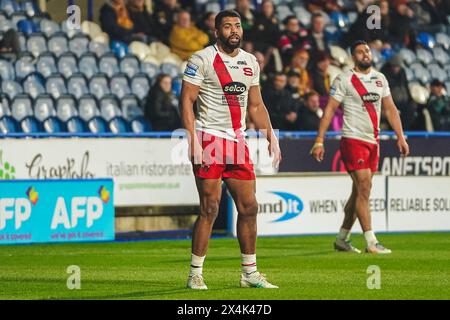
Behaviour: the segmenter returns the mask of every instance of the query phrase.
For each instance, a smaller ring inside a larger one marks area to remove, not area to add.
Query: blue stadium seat
[[[120,100],[120,101],[122,113],[125,119],[128,121],[136,117],[143,115],[143,113],[139,100],[136,95],[130,94],[125,96]]]
[[[15,81],[13,80],[3,80],[1,84],[2,90],[2,92],[6,94],[11,101],[16,96],[19,94],[23,93],[23,90],[21,85]]]
[[[74,73],[67,81],[67,87],[68,91],[72,94],[78,99],[84,95],[89,93],[88,83],[85,76],[81,73]]]
[[[56,117],[54,116],[50,116],[52,117],[49,117],[42,122],[42,127],[45,132],[50,133],[60,133],[65,131],[65,127],[62,121]]]
[[[34,114],[32,106],[33,105],[32,100],[27,94],[22,94],[18,95],[12,100],[11,105],[11,114],[13,118],[17,121],[21,121],[23,119],[28,116],[33,116]]]
[[[81,57],[84,53],[88,52],[89,38],[83,34],[79,34],[69,40],[69,47],[70,51],[74,53],[77,57]]]
[[[87,131],[85,123],[82,120],[82,119],[76,116],[74,116],[66,121],[65,124],[65,125],[67,132],[72,133],[86,133]]]
[[[42,131],[40,123],[39,123],[35,117],[31,116],[28,116],[24,118],[19,122],[19,126],[22,132],[27,133],[37,133]]]
[[[109,130],[113,133],[117,134],[130,132],[129,126],[125,119],[124,119],[120,117],[116,117],[112,119],[108,122]]]
[[[128,45],[125,43],[119,41],[115,41],[113,40],[110,45],[111,47],[112,52],[114,53],[117,58],[121,58],[125,57],[128,53]]]
[[[105,73],[108,77],[112,77],[113,76],[120,71],[119,68],[118,61],[114,54],[108,53],[104,55],[99,59],[99,68],[100,72]]]
[[[89,51],[96,55],[96,57],[100,58],[100,57],[109,52],[110,52],[110,49],[108,45],[100,42],[94,41],[90,41],[88,49],[89,49]]]
[[[34,115],[36,119],[42,122],[44,122],[47,118],[56,116],[55,104],[53,99],[50,95],[46,94],[42,94],[44,95],[39,95],[34,101]]]
[[[97,59],[95,55],[91,53],[87,53],[82,55],[79,59],[78,65],[79,67],[79,71],[85,75],[88,79],[91,79],[92,77],[93,76],[99,72],[97,64]]]
[[[21,53],[18,59],[16,60],[15,64],[15,68],[16,80],[20,80],[26,77],[30,74],[36,71],[35,67],[34,58],[32,54],[28,53]]]
[[[16,121],[10,116],[4,116],[0,118],[0,132],[3,134],[14,133],[18,132],[18,125]]]
[[[43,77],[40,73],[36,72],[34,72],[26,77],[22,82],[22,86],[25,93],[29,94],[34,100],[38,95],[43,94],[46,92],[44,85],[45,82]]]
[[[124,74],[119,73],[110,79],[110,92],[120,99],[126,95],[131,93],[130,87],[129,86],[129,82],[127,76]]]
[[[142,100],[147,96],[150,89],[150,83],[146,75],[141,73],[133,77],[131,81],[131,89],[132,93],[136,95],[140,100]]]
[[[56,102],[56,112],[57,116],[61,121],[65,122],[69,120],[69,119],[73,117],[78,116],[78,112],[76,107],[76,103],[74,97],[71,95],[64,95],[57,99]]]
[[[44,33],[34,33],[36,34],[31,34],[27,40],[27,50],[32,53],[34,57],[38,57],[42,53],[47,51],[47,47],[46,38],[45,39]]]
[[[123,57],[120,62],[120,68],[121,72],[126,74],[129,79],[130,79],[135,75],[140,72],[140,67],[138,59],[133,55],[128,55],[124,57]]]
[[[417,42],[427,49],[432,49],[436,44],[436,40],[434,36],[432,34],[424,32],[421,32],[417,35],[416,40]]]
[[[142,73],[146,74],[149,78],[154,79],[161,71],[159,67],[153,63],[143,61],[145,62],[141,62],[141,69],[140,69]]]
[[[94,95],[97,99],[101,99],[104,96],[111,93],[110,92],[108,82],[109,82],[107,76],[104,74],[96,74],[90,79],[89,83],[89,87],[90,93]]]
[[[8,60],[0,59],[0,78],[3,80],[14,80],[15,78],[15,71],[13,65]]]
[[[346,14],[336,11],[334,11],[330,13],[330,18],[332,22],[333,20],[334,25],[342,30],[347,30],[350,24],[349,20]]]
[[[20,10],[13,13],[9,18],[10,21],[14,24],[18,26],[18,22],[23,21],[31,21],[32,23],[32,19],[28,20],[28,18],[25,12]],[[20,28],[19,29],[21,32]],[[34,32],[36,32],[35,30]]]
[[[58,57],[64,53],[69,51],[68,44],[68,40],[65,34],[60,32],[55,34],[51,36],[47,43],[48,50],[53,53]]]
[[[161,72],[167,74],[172,78],[173,78],[177,77],[180,73],[180,68],[176,64],[170,63],[162,63],[160,69],[161,67]]]
[[[29,34],[28,35],[39,31],[38,27],[36,25],[33,21],[25,19],[17,22],[17,27],[19,31],[25,34]]]
[[[91,95],[87,94],[89,95],[85,95],[78,100],[78,113],[80,117],[81,118],[85,121],[87,122],[91,119],[95,117],[100,116],[100,112],[98,108],[97,98],[96,100],[95,96]]]
[[[46,85],[46,92],[51,95],[54,99],[57,99],[62,95],[66,94],[67,92],[66,82],[64,78],[59,74],[52,74],[51,76],[47,78]]]
[[[8,98],[5,94],[1,93],[0,94],[0,118],[4,116],[9,116],[11,115],[10,106],[9,108],[10,103]]]
[[[176,95],[174,96],[179,97],[181,93],[182,81],[182,77],[177,77],[173,79],[172,80],[172,92]]]
[[[96,116],[92,118],[87,122],[87,126],[90,132],[92,133],[99,134],[108,132],[109,130],[107,122],[102,117]]]
[[[15,12],[20,10],[20,6],[18,4],[15,0],[3,0],[1,1],[0,2],[0,10],[4,11],[8,16],[10,16]]]
[[[59,73],[60,73],[67,79],[73,75],[73,74],[78,72],[77,58],[74,53],[68,52],[63,54],[59,57],[58,62],[57,64]]]
[[[121,117],[122,115],[119,102],[117,98],[113,95],[108,95],[99,100],[100,108],[100,113],[103,118],[107,121],[109,121],[114,118],[117,117]]]
[[[48,77],[53,74],[57,72],[57,67],[56,60],[55,56],[51,53],[49,52],[45,52],[40,55],[36,64],[37,73],[38,72],[47,78]]]
[[[40,22],[40,30],[48,37],[50,37],[55,34],[59,32],[61,32],[61,30],[58,24],[54,21],[46,19],[42,19]]]

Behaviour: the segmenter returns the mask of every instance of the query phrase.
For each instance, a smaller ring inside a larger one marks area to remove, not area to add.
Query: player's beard
[[[239,36],[239,40],[236,44],[232,44],[230,41],[230,38],[235,35],[233,35],[227,38],[223,34],[219,34],[219,39],[223,46],[227,49],[231,51],[240,47],[241,43],[241,39]]]
[[[357,63],[357,65],[359,69],[364,71],[368,69],[372,66],[372,63],[371,62],[367,62],[361,61]]]

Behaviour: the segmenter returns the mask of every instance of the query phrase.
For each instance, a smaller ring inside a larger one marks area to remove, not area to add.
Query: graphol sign
[[[111,179],[93,179],[91,180],[20,180],[0,181],[0,244],[19,243],[83,241],[114,240],[114,222],[113,183]]]

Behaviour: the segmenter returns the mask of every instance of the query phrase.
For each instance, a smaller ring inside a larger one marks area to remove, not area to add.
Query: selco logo
[[[245,84],[238,82],[233,82],[226,84],[223,89],[224,93],[226,94],[235,95],[239,95],[245,92],[247,88],[246,88]]]
[[[380,95],[375,93],[367,93],[363,95],[362,98],[364,102],[375,102],[379,101],[380,97]]]

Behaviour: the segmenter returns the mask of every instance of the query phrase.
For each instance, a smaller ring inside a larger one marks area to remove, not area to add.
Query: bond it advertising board
[[[93,180],[50,180],[46,181],[34,180],[0,181],[0,244],[34,243],[39,242],[76,242],[114,240],[114,224],[113,183],[111,179],[95,179]]]

